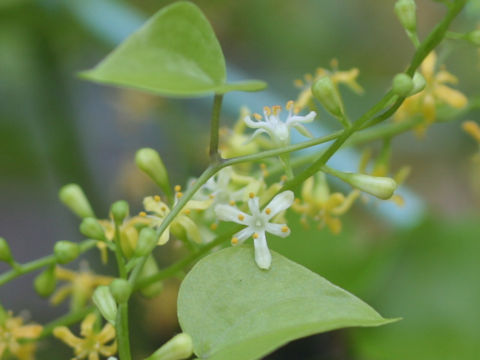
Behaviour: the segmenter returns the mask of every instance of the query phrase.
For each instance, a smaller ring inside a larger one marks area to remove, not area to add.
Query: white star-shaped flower
[[[248,201],[248,205],[251,215],[247,214],[232,206],[220,204],[215,207],[216,214],[219,220],[234,222],[246,226],[244,229],[235,234],[231,241],[233,245],[244,242],[248,238],[252,236],[254,240],[255,256],[255,260],[258,266],[262,269],[269,269],[271,265],[271,255],[266,242],[266,232],[282,237],[287,237],[290,233],[290,229],[284,224],[270,223],[271,219],[291,206],[294,200],[294,195],[292,191],[284,191],[273,198],[264,209],[260,211],[259,198],[251,194]]]
[[[286,121],[284,122],[280,119],[279,115],[282,109],[281,106],[264,107],[264,120],[261,115],[254,113],[253,116],[256,121],[252,120],[250,116],[245,116],[244,121],[248,127],[257,129],[250,138],[250,140],[262,133],[267,133],[272,139],[276,146],[285,146],[290,144],[290,132],[292,127],[296,129],[303,135],[308,137],[312,137],[312,134],[301,123],[309,123],[313,121],[316,115],[316,112],[312,111],[305,116],[301,116],[294,114],[294,101],[289,101],[286,106],[286,108],[289,112]]]

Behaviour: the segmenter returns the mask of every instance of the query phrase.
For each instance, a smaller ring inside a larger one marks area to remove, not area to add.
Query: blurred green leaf
[[[354,326],[378,326],[394,321],[382,318],[376,311],[356,297],[300,265],[293,262],[274,252],[272,266],[269,271],[260,270],[254,263],[253,247],[243,246],[224,249],[201,260],[189,273],[183,282],[179,293],[178,304],[179,320],[183,331],[191,335],[194,341],[195,353],[202,359],[221,359],[238,360],[257,359],[289,341],[302,337],[335,329]]]
[[[214,93],[224,93],[235,90],[246,91],[258,91],[266,87],[266,83],[259,81],[250,81],[235,83],[226,83],[226,69],[225,60],[219,43],[210,24],[198,7],[191,2],[177,2],[159,11],[141,28],[128,38],[92,70],[80,73],[80,77],[97,82],[142,90],[168,96],[197,96]]]

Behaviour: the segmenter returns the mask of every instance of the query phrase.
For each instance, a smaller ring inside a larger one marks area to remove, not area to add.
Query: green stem
[[[120,241],[121,243],[120,229],[118,225],[119,224],[115,224],[115,244],[116,244],[114,253],[115,253],[116,260],[119,274],[121,278],[126,279],[127,277],[127,271],[126,269],[124,255],[121,246]]]
[[[220,117],[221,105],[222,107],[223,94],[215,94],[212,112],[210,130],[210,148],[209,152],[211,160],[216,161],[219,157],[218,149],[219,141],[219,133]]]
[[[130,345],[129,339],[128,320],[128,306],[126,301],[125,303],[119,304],[117,312],[116,329],[116,333],[118,345],[119,356],[121,360],[131,360]]]
[[[1,286],[18,277],[25,274],[35,271],[44,267],[52,265],[56,263],[56,257],[53,255],[49,255],[44,257],[43,257],[24,264],[16,264],[15,268],[8,271],[0,275],[0,286]],[[80,249],[80,253],[85,252],[92,248],[96,245],[97,241],[89,239],[83,241],[79,243]]]

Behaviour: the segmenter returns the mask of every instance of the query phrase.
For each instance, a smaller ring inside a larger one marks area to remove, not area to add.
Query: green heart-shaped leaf
[[[266,83],[254,80],[236,83],[226,83],[226,71],[225,60],[219,43],[210,24],[198,7],[190,2],[177,2],[159,11],[142,27],[129,37],[92,70],[80,73],[80,77],[97,82],[124,87],[132,88],[169,96],[197,96],[212,93],[219,94],[234,90],[247,91],[257,91],[265,88]]]
[[[212,360],[246,360],[257,359],[289,341],[302,337],[335,329],[354,326],[378,326],[394,321],[382,318],[375,310],[348,292],[332,284],[318,275],[274,252],[272,268],[266,272],[255,266],[253,248],[241,246],[224,249],[206,257],[197,263],[184,280],[181,286],[178,299],[178,315],[182,330],[192,336],[196,355],[200,358]]]

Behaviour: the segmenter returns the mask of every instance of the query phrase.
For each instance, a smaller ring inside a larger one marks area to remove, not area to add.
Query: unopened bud
[[[55,273],[55,264],[46,269],[35,278],[34,282],[34,286],[35,290],[39,295],[43,297],[47,297],[51,295],[54,291],[56,287],[57,281]]]
[[[395,11],[398,18],[400,22],[405,29],[410,32],[416,32],[416,5],[414,0],[398,0],[395,5]]]
[[[112,204],[110,211],[116,224],[121,224],[125,218],[129,215],[129,206],[127,202],[123,200],[119,200]]]
[[[54,249],[54,253],[59,263],[64,264],[68,263],[74,260],[78,257],[80,253],[80,249],[78,244],[68,241],[60,241],[55,244]]]
[[[175,336],[166,343],[156,351],[149,357],[145,360],[179,360],[188,359],[192,355],[193,351],[193,342],[191,336],[185,333],[182,333]]]
[[[110,283],[109,288],[112,295],[116,302],[120,304],[127,302],[129,298],[132,291],[132,288],[130,284],[127,280],[123,279],[115,279]]]
[[[59,197],[62,202],[74,213],[81,218],[90,217],[95,217],[94,213],[87,198],[82,189],[79,185],[75,184],[69,184],[62,187],[59,192]]]
[[[135,251],[134,255],[137,257],[146,256],[144,255],[150,254],[157,244],[158,243],[156,231],[153,229],[148,227],[144,227],[140,232]]]
[[[329,76],[323,76],[314,82],[311,89],[314,96],[322,105],[327,111],[336,117],[343,117],[343,108],[341,100],[337,90],[335,86]]]
[[[88,238],[96,240],[101,240],[101,241],[105,240],[105,236],[103,227],[100,224],[96,219],[91,217],[88,217],[83,219],[79,227],[80,233],[87,237]]]
[[[6,262],[7,263],[12,264],[13,260],[13,259],[10,248],[6,240],[2,237],[0,237],[0,261]]]
[[[470,32],[466,35],[466,39],[473,44],[477,46],[480,46],[480,30],[475,30]]]
[[[393,194],[397,187],[396,183],[393,179],[386,177],[380,177],[363,174],[353,173],[346,173],[346,177],[341,179],[348,183],[352,186],[367,193],[384,200],[389,199]]]
[[[154,257],[151,255],[149,255],[143,267],[139,277],[140,281],[153,275],[159,273],[159,268]],[[150,298],[157,296],[163,289],[163,282],[157,281],[147,286],[143,287],[140,291],[143,296]]]
[[[158,152],[151,148],[142,148],[136,152],[135,161],[138,167],[150,177],[164,192],[168,194],[171,190],[167,171],[163,162]]]
[[[426,85],[426,81],[424,77],[420,73],[416,72],[415,73],[412,79],[413,83],[413,87],[409,94],[407,95],[411,96],[416,94],[420,92],[424,89]]]
[[[412,78],[408,75],[404,73],[400,73],[395,76],[393,80],[393,92],[398,95],[402,97],[405,97],[409,95],[412,90],[414,86],[414,84]]]
[[[102,315],[107,321],[113,325],[115,325],[115,321],[117,313],[117,305],[113,297],[109,287],[104,285],[101,285],[96,288],[93,294],[92,299],[94,303]]]

